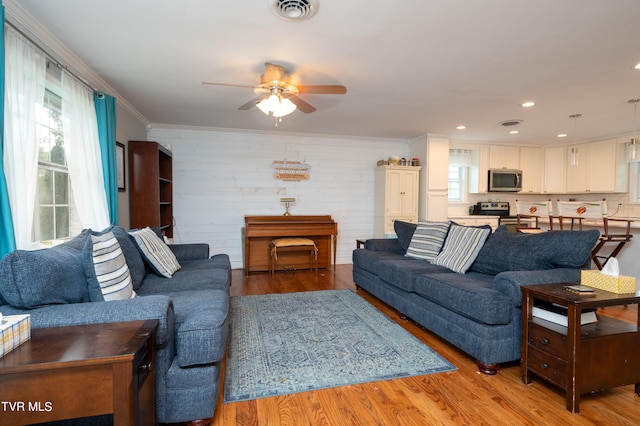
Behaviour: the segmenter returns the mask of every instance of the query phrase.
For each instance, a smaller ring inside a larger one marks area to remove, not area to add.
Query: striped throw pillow
[[[405,256],[409,257],[433,261],[441,250],[451,222],[419,222],[414,232]]]
[[[485,228],[469,227],[451,224],[450,228],[441,251],[432,263],[448,268],[455,272],[463,274],[467,271],[477,257],[479,252],[490,233],[490,229]]]
[[[112,232],[108,232],[101,235],[91,235],[92,249],[92,259],[96,278],[105,301],[120,300],[133,298],[137,295],[134,290],[128,266],[120,245]]]
[[[146,228],[128,232],[133,237],[135,242],[143,257],[152,268],[156,274],[169,278],[171,278],[175,272],[182,267],[173,253],[163,240],[159,238],[151,228],[147,227]]]

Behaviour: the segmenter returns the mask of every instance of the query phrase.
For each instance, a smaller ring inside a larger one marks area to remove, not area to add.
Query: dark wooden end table
[[[11,425],[36,423],[113,413],[113,425],[151,425],[155,424],[154,344],[158,320],[138,321],[52,328],[32,329],[31,339],[0,359],[0,424]]]
[[[566,404],[569,411],[579,413],[580,394],[631,384],[635,384],[635,393],[640,396],[640,364],[637,359],[640,354],[640,310],[635,324],[599,315],[596,323],[581,325],[582,309],[631,304],[638,304],[640,300],[640,292],[633,294],[617,294],[597,289],[591,294],[580,294],[566,290],[567,284],[541,284],[522,287],[522,330],[521,375],[524,383],[530,383],[530,372],[558,386],[566,391]],[[532,316],[532,311],[535,299],[566,306],[568,313],[568,326],[566,327]]]

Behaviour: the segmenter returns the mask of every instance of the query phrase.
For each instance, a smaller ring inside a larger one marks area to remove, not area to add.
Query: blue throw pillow
[[[82,260],[82,250],[85,242],[89,235],[89,231],[85,230],[70,241],[50,248],[30,251],[17,250],[7,254],[0,263],[0,291],[7,302],[14,307],[22,309],[31,309],[47,305],[89,302],[88,288]]]
[[[590,260],[591,251],[600,235],[598,230],[578,231],[552,231],[535,234],[517,233],[508,232],[505,227],[500,226],[488,239],[480,251],[471,268],[472,271],[493,275],[506,271],[528,271],[545,270],[557,268],[569,268],[580,269]]]
[[[394,222],[394,230],[397,236],[399,244],[404,252],[406,252],[411,242],[412,237],[418,224],[396,220]]]

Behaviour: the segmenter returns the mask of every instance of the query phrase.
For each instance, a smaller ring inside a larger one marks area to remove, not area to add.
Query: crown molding
[[[69,68],[78,77],[84,79],[84,82],[96,90],[105,92],[117,99],[117,105],[123,108],[148,129],[151,124],[149,120],[120,95],[100,76],[41,24],[19,4],[13,0],[1,0],[5,8],[5,19],[10,23],[27,34],[49,55],[62,65]]]

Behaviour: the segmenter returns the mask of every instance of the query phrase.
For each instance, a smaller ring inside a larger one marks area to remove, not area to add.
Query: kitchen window
[[[448,181],[448,200],[451,202],[465,202],[467,185],[468,169],[472,162],[471,150],[467,149],[449,149],[449,156]]]

